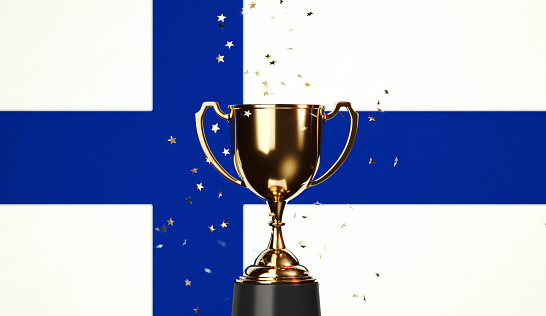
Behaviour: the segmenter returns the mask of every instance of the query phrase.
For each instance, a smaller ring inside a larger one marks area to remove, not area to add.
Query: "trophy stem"
[[[280,228],[286,224],[282,222],[282,217],[286,203],[285,201],[266,201],[270,209],[271,213],[273,213],[272,221],[269,224],[272,228],[271,236],[267,250],[268,249],[285,249],[285,246],[282,234],[282,228]]]

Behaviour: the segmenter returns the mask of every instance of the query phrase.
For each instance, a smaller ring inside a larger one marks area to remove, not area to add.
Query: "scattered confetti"
[[[215,230],[213,226],[213,225],[209,226],[208,228],[211,233],[213,233],[214,229]]]
[[[341,226],[341,228],[344,228],[346,225],[346,223],[343,223]]]
[[[306,86],[310,86],[310,85],[307,81],[305,84]]]
[[[227,227],[229,223],[228,222],[224,220],[221,225],[222,228],[226,228]]]
[[[305,215],[300,216],[304,219],[306,219],[308,217]]]
[[[252,2],[249,4],[250,8],[250,9],[255,8],[255,5],[257,5],[253,2]]]
[[[220,189],[218,196],[219,199],[222,195],[222,191]]]
[[[202,185],[202,181],[201,183],[195,184],[197,185],[197,189],[200,191],[205,187]]]
[[[371,116],[372,117],[368,117],[370,122],[373,121],[375,121],[375,117]]]
[[[199,307],[195,307],[197,308],[193,309],[195,312],[196,313],[200,313],[201,309]]]
[[[308,11],[307,16],[310,16],[314,14],[312,11],[310,12],[309,13]]]
[[[218,63],[223,62],[224,62],[224,56],[221,56],[219,53],[217,58],[216,58],[218,61]]]
[[[366,301],[366,299],[364,295],[363,296],[363,301]]]
[[[381,113],[385,112],[379,108],[377,108],[377,111]]]
[[[222,31],[224,27],[223,23],[219,23],[218,26]]]
[[[227,44],[225,46],[229,47],[227,48],[229,49],[234,46],[233,41],[227,41]]]
[[[222,152],[226,157],[229,153],[230,155],[229,150],[229,149],[224,148],[223,152]]]
[[[168,221],[167,219],[168,225],[174,226],[173,223],[174,225],[174,221],[172,219],[171,217]]]
[[[268,87],[269,86],[269,82],[268,84],[267,80],[263,82],[262,83],[264,87]]]
[[[183,246],[185,246],[187,243],[187,239],[184,239],[184,241],[182,245]]]
[[[162,248],[163,246],[163,244],[159,244],[155,247],[158,249]]]
[[[353,294],[353,297],[357,297],[358,298],[359,297],[358,294]]]
[[[270,63],[270,65],[275,65],[276,61],[274,60],[273,59]]]
[[[313,204],[315,205],[320,205],[322,203],[319,203],[318,201]]]
[[[302,248],[306,248],[307,246],[302,244],[301,247]]]
[[[224,21],[226,17],[222,14],[220,15],[222,16],[216,16],[218,17],[218,21],[224,22]]]
[[[224,248],[228,245],[224,242],[225,241],[220,240],[217,240],[217,243]]]
[[[271,212],[267,215],[270,217],[274,217],[275,215],[275,213]]]
[[[191,281],[188,279],[185,280],[185,285],[187,286],[191,286]]]
[[[171,144],[172,145],[174,143],[176,143],[176,138],[173,138],[171,134],[170,140],[169,138],[168,140]]]
[[[211,158],[210,160],[207,156],[206,158],[206,162],[210,164],[211,164]]]
[[[342,118],[344,118],[344,114],[341,112],[338,113],[340,114]]]
[[[377,275],[375,276],[379,278],[380,276],[380,274],[379,273],[374,274]]]
[[[281,85],[285,86],[287,85],[283,82],[280,82]]]
[[[220,128],[218,127],[218,123],[213,125],[212,126],[212,130],[215,134]]]
[[[164,233],[167,229],[168,228],[164,225],[162,228],[162,230]]]
[[[265,91],[262,91],[264,96],[267,95],[269,95],[268,90],[263,90]]]
[[[247,110],[246,112],[245,110],[244,116],[249,117],[251,116],[249,115],[253,114],[249,111],[251,110]]]
[[[369,164],[372,165],[375,163],[373,159],[374,158],[370,158]]]
[[[204,267],[204,271],[209,274],[212,274],[212,271],[206,267]]]
[[[377,103],[377,105],[380,105],[380,100],[378,100]]]
[[[191,197],[187,197],[189,198],[186,198],[187,202],[191,204],[192,204],[193,199],[192,201]]]
[[[198,168],[195,168],[195,167],[191,170],[189,170],[193,173],[191,174],[197,173]]]
[[[396,156],[395,159],[393,167],[395,167],[398,161],[398,159]]]
[[[268,54],[265,55],[265,56],[267,59],[271,59],[271,56]]]
[[[304,131],[306,131],[308,128],[309,127],[303,126],[302,126],[301,130]]]
[[[387,94],[388,96],[389,92],[388,90],[384,90],[385,94]]]
[[[255,72],[255,73],[258,78],[260,76],[260,72],[258,71]]]

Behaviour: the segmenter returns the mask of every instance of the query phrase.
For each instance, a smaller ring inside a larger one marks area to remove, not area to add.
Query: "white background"
[[[360,111],[376,111],[378,99],[384,111],[445,110],[465,111],[484,110],[489,111],[508,110],[513,111],[546,110],[546,2],[541,0],[478,0],[441,1],[431,0],[337,1],[287,0],[283,2],[261,0],[251,10],[245,1],[244,26],[244,69],[249,71],[244,82],[244,103],[309,103],[322,104],[330,108],[338,101],[350,101]],[[390,95],[384,95],[383,89],[389,89]],[[263,95],[265,89],[274,95]],[[261,73],[259,78],[254,74],[257,70]],[[265,88],[263,82],[267,80],[269,87]],[[272,59],[266,59],[265,54],[270,54]],[[276,65],[268,64],[275,59]]]
[[[0,110],[62,111],[152,111],[152,0],[47,0],[19,0],[15,1],[1,0],[0,8]]]
[[[68,205],[0,205],[0,316],[38,315],[42,316],[75,315],[137,315],[148,316],[152,314],[153,247],[152,242],[152,205]]]
[[[462,315],[469,316],[498,315],[546,315],[546,250],[546,206],[542,205],[306,205],[288,204],[283,220],[286,224],[283,229],[286,245],[319,282],[323,315],[416,315]],[[249,266],[267,245],[270,235],[268,208],[264,205],[244,205],[244,266]]]

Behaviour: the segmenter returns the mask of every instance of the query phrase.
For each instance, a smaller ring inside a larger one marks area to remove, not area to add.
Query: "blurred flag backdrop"
[[[24,5],[0,4],[5,15],[17,13],[29,19],[27,24],[0,23],[3,43],[0,100],[0,204],[14,204],[146,204],[154,206],[149,228],[130,220],[131,212],[94,222],[95,236],[124,236],[124,244],[134,236],[153,236],[153,245],[144,250],[143,258],[153,256],[153,314],[158,315],[191,315],[198,306],[207,315],[230,315],[233,282],[243,271],[243,205],[262,203],[250,192],[225,180],[207,163],[196,136],[194,116],[204,101],[217,101],[226,113],[230,104],[253,103],[321,103],[331,109],[335,101],[352,101],[361,114],[357,139],[347,161],[331,179],[302,193],[294,202],[301,204],[440,204],[546,204],[546,117],[544,29],[539,18],[546,9],[539,1],[526,1],[516,7],[508,2],[482,3],[472,10],[470,2],[453,8],[425,1],[395,2],[376,6],[347,1],[334,4],[311,1],[303,3],[256,1],[255,7],[236,1],[154,1],[128,2],[83,2],[63,14],[63,2],[55,2],[55,11],[29,0]],[[339,116],[326,123],[320,175],[336,160],[346,141],[349,116]],[[218,160],[230,173],[235,174],[231,156],[221,154],[230,145],[228,124],[209,112],[204,124],[209,145]],[[16,247],[24,247],[32,225],[13,221],[14,216],[0,211],[0,227],[7,231],[0,242],[0,257],[10,257]],[[25,273],[0,262],[4,282],[0,282],[0,293],[14,293],[17,281],[7,282],[9,273]],[[42,306],[43,313],[60,315],[87,314],[70,306]],[[17,315],[18,308],[8,301],[0,303],[0,314]],[[130,291],[111,295],[109,303],[131,302]],[[72,255],[70,249],[43,260],[61,260]],[[44,27],[58,16],[65,16],[55,30]],[[72,225],[90,228],[74,214]],[[51,230],[64,230],[44,217]],[[125,288],[138,288],[142,283],[130,284],[130,275]],[[17,260],[23,262],[28,258],[16,252]],[[76,26],[90,33],[71,32]],[[221,130],[213,132],[211,126],[218,123]],[[72,273],[93,273],[83,268]],[[153,13],[153,47],[151,42]]]

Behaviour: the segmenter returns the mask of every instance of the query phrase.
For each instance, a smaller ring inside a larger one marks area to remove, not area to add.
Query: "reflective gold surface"
[[[352,108],[349,102],[338,102],[334,110],[328,114],[323,114],[324,106],[318,105],[285,104],[255,105],[231,105],[229,114],[223,113],[217,102],[204,102],[200,111],[196,113],[196,127],[202,148],[214,167],[231,182],[248,188],[268,203],[270,210],[274,215],[270,224],[272,231],[268,248],[260,254],[253,265],[245,269],[245,274],[236,282],[255,283],[303,283],[316,282],[305,267],[301,266],[295,256],[285,247],[282,235],[282,214],[287,201],[291,200],[309,186],[315,185],[329,178],[341,165],[347,157],[355,140],[358,123],[358,115]],[[346,107],[351,116],[351,129],[345,148],[336,162],[325,174],[316,180],[312,180],[319,166],[322,141],[322,129],[325,121],[335,116],[341,107]],[[241,181],[234,178],[216,160],[207,144],[203,127],[203,114],[208,107],[213,107],[218,115],[229,122],[231,133],[231,145],[235,167]]]

